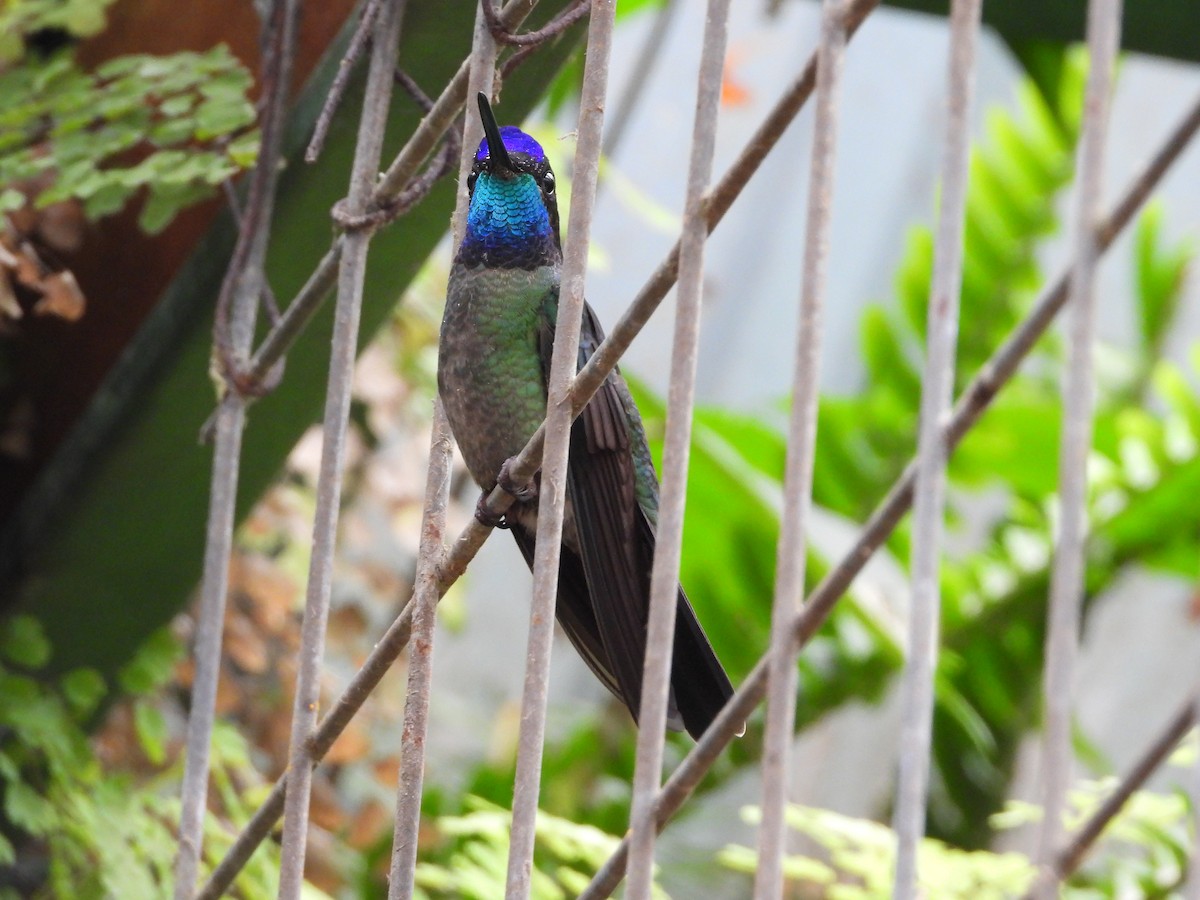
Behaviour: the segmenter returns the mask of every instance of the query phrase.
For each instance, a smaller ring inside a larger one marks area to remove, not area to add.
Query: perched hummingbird
[[[438,385],[450,425],[471,475],[484,491],[476,515],[486,524],[509,528],[528,564],[533,565],[538,506],[537,483],[516,486],[508,475],[508,461],[522,449],[544,418],[558,304],[562,257],[554,175],[541,145],[516,127],[499,128],[484,94],[477,100],[485,134],[466,184],[471,195],[465,233],[452,264],[440,337]],[[623,378],[614,370],[572,426],[557,602],[557,620],[592,672],[637,716],[641,693],[651,573],[659,495],[658,486],[641,419]],[[669,725],[699,738],[733,690],[682,589],[678,590]],[[594,313],[585,305],[578,358],[581,367],[604,338]],[[518,499],[500,520],[489,514],[482,501],[498,482]]]

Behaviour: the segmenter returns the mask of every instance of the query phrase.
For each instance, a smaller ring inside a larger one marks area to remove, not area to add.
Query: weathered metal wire
[[[241,449],[247,398],[231,380],[218,408],[199,608],[192,654],[195,664],[188,721],[177,852],[174,867],[174,897],[183,900],[195,890],[202,850],[210,764],[210,750],[221,661],[222,638],[233,537]],[[262,76],[263,103],[260,157],[253,173],[244,214],[240,217],[238,243],[222,288],[218,307],[226,311],[214,331],[214,356],[225,359],[225,368],[242,368],[251,348],[260,299],[267,289],[264,266],[271,225],[288,92],[293,64],[300,0],[278,0],[264,19]]]
[[[807,555],[807,527],[811,506],[825,284],[827,279],[842,62],[847,38],[839,0],[824,0],[817,55],[816,100],[801,281],[800,309],[792,386],[783,507],[776,556],[776,578],[772,609],[771,652],[767,675],[767,709],[762,766],[762,817],[759,833],[759,857],[754,889],[755,900],[775,900],[783,895],[783,860],[786,837],[785,813],[789,795],[791,749],[794,736],[795,700],[799,680],[790,625],[802,602]]]
[[[1067,366],[1062,387],[1064,405],[1059,464],[1059,518],[1052,571],[1046,642],[1044,689],[1045,721],[1041,771],[1043,817],[1038,837],[1037,862],[1050,866],[1062,836],[1062,818],[1071,776],[1071,716],[1080,613],[1082,605],[1085,544],[1088,528],[1087,501],[1087,464],[1092,442],[1094,395],[1093,362],[1095,326],[1094,281],[1101,250],[1093,228],[1102,208],[1103,173],[1110,96],[1120,30],[1121,0],[1089,0],[1087,29],[1090,64],[1084,103],[1085,112],[1078,152],[1074,226],[1074,266],[1071,276]],[[1045,897],[1057,894],[1054,889],[1046,889]]]
[[[660,785],[673,656],[673,647],[698,356],[705,243],[708,231],[704,216],[704,197],[711,177],[726,47],[730,0],[709,0],[697,80],[697,97],[682,228],[673,349],[665,430],[661,496],[656,531],[656,546],[651,577],[642,691],[639,704],[639,726],[630,817],[631,845],[630,878],[626,896],[632,900],[648,900],[652,891],[655,830],[650,808]]]
[[[893,900],[915,900],[918,893],[918,848],[924,835],[940,613],[940,567],[944,509],[946,449],[940,433],[952,399],[962,271],[964,221],[968,179],[969,123],[975,71],[974,63],[982,0],[954,0],[951,11],[951,34],[947,84],[947,109],[938,226],[928,310],[914,508],[912,560],[912,595],[906,663],[902,686],[903,715],[898,753],[898,779],[893,827],[898,837]]]
[[[564,248],[557,322],[548,385],[545,452],[542,460],[533,573],[534,580],[516,769],[506,888],[508,900],[522,900],[529,895],[545,726],[547,691],[565,500],[569,437],[573,413],[570,393],[577,363],[592,209],[598,175],[601,138],[613,24],[615,17],[615,0],[592,0],[579,113],[568,231]]]
[[[437,603],[443,591],[439,588],[438,569],[445,552],[442,543],[450,475],[450,431],[440,397],[434,403],[430,459],[421,547],[418,556],[418,571],[412,599],[407,606],[412,610],[412,635],[394,831],[388,890],[389,900],[409,900],[413,895],[419,831],[430,689],[432,678],[432,646]],[[469,88],[477,92],[491,93],[498,49],[481,7],[477,11],[470,62]],[[460,150],[457,200],[452,222],[453,245],[460,244],[465,230],[468,195],[462,188],[472,167],[482,128],[476,116],[466,116]]]
[[[280,900],[299,900],[303,883],[312,770],[310,740],[317,724],[326,629],[332,585],[334,553],[346,450],[346,441],[366,263],[371,234],[370,230],[347,233],[340,263],[329,376],[322,430],[322,455],[317,484],[313,542],[299,655],[289,754],[290,783],[285,804],[279,892]],[[389,0],[378,13],[348,195],[348,212],[352,215],[365,213],[377,175],[392,88],[405,0]]]
[[[429,704],[432,681],[432,662],[436,609],[438,600],[437,565],[443,552],[443,539],[451,473],[451,443],[448,425],[440,400],[435,399],[422,529],[413,597],[413,631],[408,663],[407,684],[392,852],[388,886],[388,900],[408,900],[413,896],[424,773]]]

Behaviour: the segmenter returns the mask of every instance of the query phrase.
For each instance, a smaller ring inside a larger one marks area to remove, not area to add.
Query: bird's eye
[[[467,178],[466,184],[469,193],[473,192],[477,180],[478,172],[472,171]]]
[[[546,172],[542,179],[542,184],[544,189],[547,194],[553,194],[555,187],[555,175],[551,172]]]

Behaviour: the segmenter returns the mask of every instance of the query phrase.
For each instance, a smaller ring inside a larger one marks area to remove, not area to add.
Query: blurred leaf
[[[152,634],[139,649],[133,659],[119,671],[118,680],[122,690],[126,693],[136,696],[146,694],[165,683],[171,675],[175,664],[183,655],[183,648],[167,628],[163,628]]]
[[[165,748],[167,736],[167,726],[161,710],[151,703],[142,701],[134,704],[134,721],[139,744],[151,763],[155,765],[161,765],[165,758]]]
[[[78,716],[84,717],[93,712],[107,692],[107,686],[102,676],[95,669],[82,668],[71,671],[62,677],[61,685],[64,698]]]
[[[1134,268],[1141,340],[1144,350],[1149,354],[1156,354],[1166,331],[1173,320],[1181,295],[1189,263],[1196,252],[1192,241],[1184,241],[1172,247],[1164,246],[1162,233],[1165,210],[1161,200],[1154,200],[1148,203],[1138,221],[1134,234]]]
[[[254,161],[258,136],[250,130],[256,116],[247,96],[252,78],[224,45],[202,53],[187,52],[163,57],[133,56],[110,60],[91,73],[83,72],[67,49],[45,59],[36,54],[25,55],[18,64],[0,70],[0,95],[22,99],[0,111],[0,185],[24,187],[39,207],[74,198],[83,203],[87,216],[96,218],[119,210],[143,187],[152,193],[140,219],[145,228],[160,230],[179,209],[211,194],[212,188]],[[39,176],[48,176],[48,182],[30,183]],[[6,194],[5,205],[16,202]],[[36,0],[20,0],[18,7]]]
[[[28,669],[39,669],[50,659],[51,649],[41,624],[36,618],[26,615],[11,617],[0,624],[0,659]]]

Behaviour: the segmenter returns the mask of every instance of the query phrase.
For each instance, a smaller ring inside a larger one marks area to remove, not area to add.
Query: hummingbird
[[[486,95],[478,94],[484,133],[466,183],[470,196],[465,232],[452,263],[439,345],[438,386],[450,426],[470,474],[483,491],[475,514],[483,524],[509,529],[528,565],[533,567],[538,509],[538,476],[530,484],[513,484],[509,465],[544,419],[558,305],[562,257],[555,175],[539,142],[514,126],[498,127]],[[614,369],[572,425],[556,611],[558,623],[593,673],[637,717],[640,702],[659,489],[641,418],[622,375]],[[698,739],[734,691],[682,588],[678,589],[668,724]],[[584,304],[577,366],[582,367],[604,338],[594,311]],[[497,483],[516,498],[505,515],[496,518],[484,503]]]

